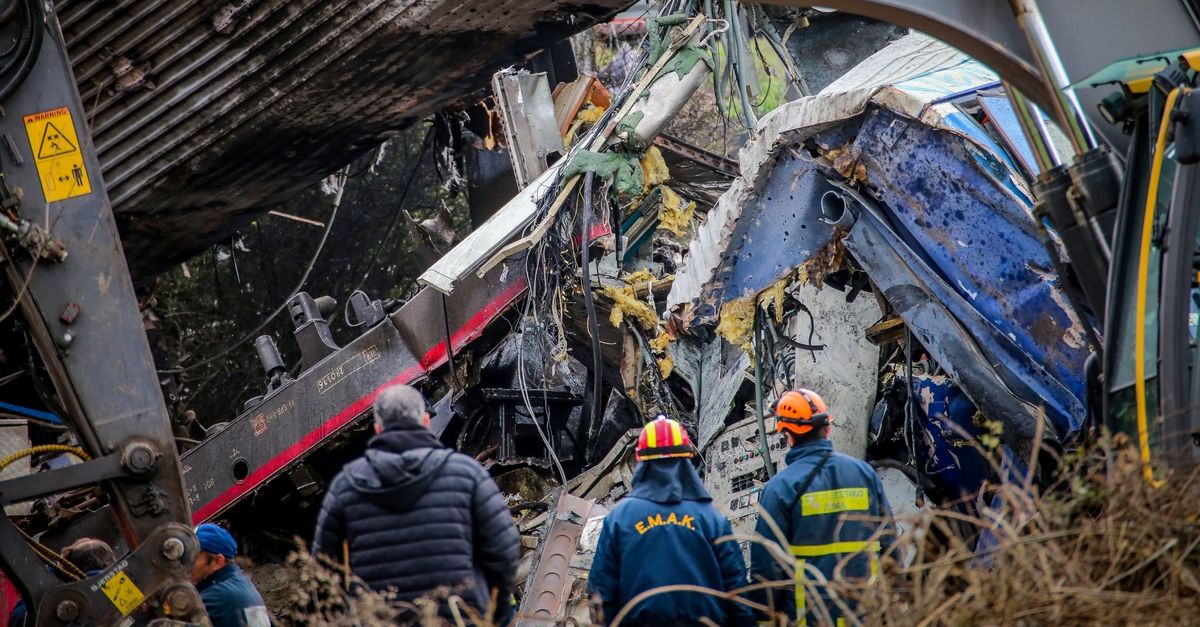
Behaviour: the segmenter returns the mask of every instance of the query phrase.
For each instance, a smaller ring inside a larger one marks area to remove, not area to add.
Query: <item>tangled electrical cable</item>
[[[524,253],[522,264],[527,286],[526,299],[520,318],[523,327],[518,355],[518,381],[526,408],[531,416],[535,414],[527,380],[524,344],[527,334],[541,344],[542,354],[559,356],[566,353],[566,334],[563,323],[566,295],[579,283],[584,296],[588,330],[592,340],[592,375],[589,410],[594,429],[599,414],[603,383],[599,331],[592,294],[589,250],[593,213],[599,213],[594,203],[608,197],[611,188],[606,185],[595,191],[592,175],[585,175],[583,193],[575,195],[574,212],[552,213],[555,201],[567,180],[561,168],[540,198],[537,214],[522,231],[518,238],[527,239],[540,228],[546,229]],[[562,159],[568,163],[583,147],[592,146],[600,132],[612,126],[615,115],[625,107],[639,78],[640,72],[631,72],[626,77],[611,105]],[[562,481],[566,482],[566,475],[559,459],[540,423],[534,417],[533,421]],[[662,398],[662,380],[656,364],[650,358],[648,366],[657,378],[655,389],[656,399],[664,409],[677,406],[672,400]],[[694,13],[695,1],[673,0],[661,7],[659,18],[690,6]],[[646,338],[633,328],[645,356],[651,354]],[[643,37],[641,67],[647,68],[647,37]],[[618,222],[614,232],[619,232],[619,216],[609,215],[609,219]],[[537,327],[542,333],[527,333],[528,329]],[[577,232],[581,239],[577,244],[574,239]]]

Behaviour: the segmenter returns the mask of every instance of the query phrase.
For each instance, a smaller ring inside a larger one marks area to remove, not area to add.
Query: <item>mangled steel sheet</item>
[[[1007,442],[1024,451],[1041,411],[1050,419],[1053,435],[1065,438],[1079,428],[1083,418],[1083,365],[1088,353],[1082,322],[1074,318],[1029,213],[1029,194],[1016,159],[951,101],[996,84],[993,73],[958,52],[921,35],[911,35],[882,50],[816,96],[788,103],[765,119],[752,142],[741,151],[742,173],[691,241],[691,253],[667,300],[684,321],[711,322],[726,302],[765,290],[788,276],[829,242],[829,228],[821,219],[844,217],[845,246],[910,329],[983,412],[1005,422]],[[851,206],[844,216],[824,216],[812,190],[831,183],[844,188],[832,197]],[[781,178],[785,183],[789,212],[779,209]],[[782,232],[793,238],[798,231],[798,241],[776,247]]]
[[[677,277],[667,301],[669,309],[697,299],[713,281],[723,260],[730,256],[730,248],[738,245],[734,233],[747,206],[765,196],[756,191],[776,177],[773,164],[776,158],[789,153],[783,146],[798,143],[804,137],[862,113],[868,102],[874,101],[916,117],[929,99],[946,94],[946,78],[940,84],[926,85],[922,77],[937,69],[957,68],[956,83],[964,88],[995,80],[993,75],[957,50],[922,35],[909,35],[868,59],[816,95],[787,103],[762,119],[752,138],[738,153],[742,176],[735,180],[693,238],[687,263]],[[760,275],[754,285],[761,290],[776,279]],[[902,90],[893,86],[906,81],[909,88]]]
[[[320,179],[389,137],[397,128],[487,84],[491,73],[631,5],[630,0],[505,0],[482,2],[455,0],[227,0],[158,0],[106,2],[63,0],[56,5],[125,246],[134,276],[155,273],[221,240],[258,213]]]
[[[883,109],[869,114],[853,148],[871,179],[880,181],[874,192],[879,204],[862,210],[845,243],[884,295],[938,361],[948,369],[959,369],[958,382],[987,414],[1004,419],[1013,445],[1033,437],[1038,414],[1043,411],[1063,438],[1080,428],[1084,415],[1083,365],[1089,352],[1081,321],[1076,319],[1058,285],[1052,261],[1039,240],[1029,211],[1029,199],[1011,189],[1012,171],[954,133],[911,122]],[[939,341],[936,336],[953,326],[960,327],[961,353],[951,347],[959,342]],[[962,370],[977,369],[976,375],[967,376]]]

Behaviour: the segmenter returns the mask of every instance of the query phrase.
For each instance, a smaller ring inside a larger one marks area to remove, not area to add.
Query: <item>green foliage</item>
[[[614,179],[617,190],[631,197],[642,194],[644,180],[640,161],[637,156],[613,152],[605,152],[579,151],[564,171],[564,178],[591,171],[602,179]]]

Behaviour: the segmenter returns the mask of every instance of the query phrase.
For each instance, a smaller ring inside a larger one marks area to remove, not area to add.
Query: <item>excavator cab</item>
[[[1129,59],[1114,64],[1083,81],[1091,86],[1110,84],[1118,89],[1100,103],[1100,111],[1109,122],[1119,126],[1130,138],[1124,165],[1125,174],[1115,232],[1106,311],[1103,408],[1109,428],[1130,436],[1140,451],[1148,480],[1161,480],[1169,468],[1187,467],[1200,460],[1200,376],[1197,331],[1200,324],[1200,209],[1197,205],[1196,155],[1197,101],[1192,91],[1200,61],[1200,47]]]

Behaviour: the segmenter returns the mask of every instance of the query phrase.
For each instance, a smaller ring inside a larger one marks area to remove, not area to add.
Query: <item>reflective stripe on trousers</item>
[[[870,557],[870,576],[872,581],[877,577],[879,569],[878,553],[882,550],[879,541],[870,542],[866,541],[851,541],[849,542],[839,542],[821,545],[790,545],[789,549],[791,554],[797,558],[797,562],[794,576],[795,586],[795,601],[798,625],[807,625],[807,617],[805,587],[806,579],[805,570],[806,558],[818,557],[839,554],[850,554],[868,551],[873,554]],[[846,621],[840,616],[837,620],[837,627],[841,627]]]

